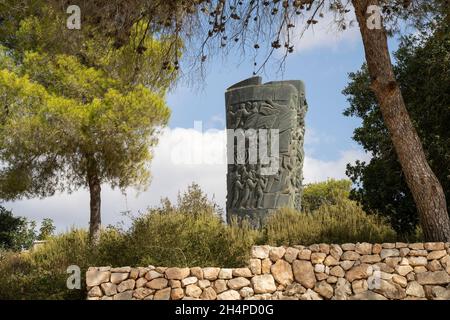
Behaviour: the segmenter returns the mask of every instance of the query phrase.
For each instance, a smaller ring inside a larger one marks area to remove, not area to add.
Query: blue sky
[[[362,64],[364,60],[362,49],[358,43],[353,43],[348,46],[342,46],[342,50],[325,48],[311,49],[306,52],[295,54],[289,57],[284,75],[268,72],[262,75],[264,81],[295,79],[303,80],[306,85],[306,93],[309,109],[306,118],[306,125],[320,141],[320,145],[316,145],[315,156],[323,160],[336,159],[340,150],[356,147],[351,139],[352,131],[360,122],[356,119],[344,117],[342,113],[347,103],[341,92],[347,83],[347,73],[358,69]],[[249,60],[246,66],[236,67],[237,63],[236,59],[230,58],[224,63],[212,63],[214,67],[209,66],[210,71],[205,80],[205,86],[201,91],[181,86],[169,95],[168,102],[172,109],[172,117],[169,125],[173,128],[177,127],[192,128],[194,121],[200,120],[204,121],[204,128],[216,128],[221,130],[224,126],[224,90],[234,83],[251,76],[253,69]]]
[[[138,192],[130,188],[124,194],[117,190],[111,190],[106,184],[102,188],[102,209],[103,225],[114,224],[124,219],[121,213],[127,211],[136,214],[145,211],[147,207],[157,205],[162,197],[176,200],[177,192],[185,190],[190,183],[196,182],[223,207],[226,195],[225,176],[226,168],[224,164],[191,164],[183,163],[182,159],[191,146],[197,143],[204,144],[210,153],[226,150],[223,139],[224,119],[224,90],[231,85],[251,76],[253,71],[253,61],[249,59],[243,61],[242,57],[230,55],[225,61],[220,56],[210,62],[201,89],[189,87],[182,82],[168,95],[167,101],[173,113],[168,128],[161,137],[158,147],[154,150],[155,156],[150,168],[153,176],[151,183],[146,191]],[[284,73],[277,73],[278,65],[274,64],[261,75],[264,81],[295,79],[303,80],[306,85],[306,92],[309,108],[306,118],[306,129],[304,177],[306,183],[324,180],[328,178],[345,178],[345,165],[358,159],[366,160],[370,158],[351,138],[353,131],[361,122],[357,119],[345,117],[341,114],[348,104],[341,92],[348,82],[348,73],[359,69],[364,61],[364,52],[358,29],[354,28],[340,34],[323,28],[309,33],[296,44],[296,52],[288,57]],[[71,194],[59,194],[49,198],[24,200],[4,204],[5,208],[12,209],[15,215],[25,216],[38,222],[47,217],[54,219],[58,231],[64,231],[73,226],[87,228],[89,219],[89,197],[86,190],[81,190]],[[193,129],[195,121],[202,121],[204,129],[216,129],[215,131],[199,132]],[[391,52],[397,47],[397,40],[390,40]],[[186,148],[177,153],[173,150],[180,146]]]
[[[341,92],[348,83],[348,73],[359,69],[365,60],[362,42],[355,28],[348,35],[331,33],[326,36],[318,35],[319,40],[311,41],[311,36],[304,40],[307,49],[303,49],[303,40],[299,41],[297,46],[300,50],[289,56],[283,73],[278,72],[278,65],[275,60],[270,64],[265,73],[260,74],[263,78],[263,82],[278,80],[299,79],[304,81],[306,85],[306,92],[309,108],[306,118],[306,125],[310,133],[309,137],[316,142],[308,151],[318,159],[325,160],[332,160],[337,158],[342,150],[353,148],[359,148],[351,138],[353,130],[361,123],[358,119],[345,117],[342,113],[348,104],[345,97]],[[239,81],[252,76],[253,68],[253,62],[250,58],[242,62],[242,57],[230,56],[225,60],[217,56],[207,67],[207,74],[201,89],[190,88],[182,83],[172,92],[168,96],[168,102],[172,110],[172,116],[169,124],[170,128],[192,128],[194,121],[202,120],[204,129],[215,128],[224,129],[224,92],[227,87]],[[397,45],[397,40],[390,40],[390,47],[395,49]]]

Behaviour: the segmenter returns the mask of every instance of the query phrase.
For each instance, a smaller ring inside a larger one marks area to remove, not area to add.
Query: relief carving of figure
[[[258,102],[247,102],[247,109],[246,118],[244,126],[244,129],[250,129],[255,128],[259,117],[259,106]]]
[[[254,189],[256,185],[255,181],[254,173],[250,171],[245,181],[242,199],[241,200],[241,208],[247,208],[251,207],[251,203],[253,202],[253,196],[252,192]]]
[[[235,111],[231,111],[233,110],[228,111],[229,115],[230,122],[234,124],[234,129],[241,128],[245,128],[247,120],[248,117],[255,113],[255,109],[252,107],[252,103],[246,102],[248,103],[241,103],[237,106],[237,110]],[[256,113],[258,112],[256,108]]]
[[[236,170],[233,175],[234,187],[233,189],[234,191],[231,206],[232,207],[236,207],[238,203],[240,196],[241,190],[242,190],[244,186],[242,184],[240,180],[241,178],[241,176],[237,170]]]
[[[263,197],[264,195],[264,190],[267,184],[267,179],[266,177],[259,174],[258,173],[256,180],[255,196],[256,204],[256,208],[262,208]]]

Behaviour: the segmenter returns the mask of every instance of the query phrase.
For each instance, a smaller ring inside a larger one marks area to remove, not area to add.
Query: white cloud
[[[225,122],[226,122],[223,115],[221,114],[218,114],[211,116],[209,120],[207,121],[206,126],[208,128],[224,128],[226,124]]]
[[[194,182],[198,183],[205,192],[223,207],[226,199],[226,165],[224,160],[226,139],[224,130],[212,130],[202,133],[193,129],[174,128],[165,130],[155,151],[155,156],[151,166],[152,180],[148,190],[138,193],[131,189],[127,191],[127,197],[117,190],[112,190],[107,186],[103,186],[102,195],[102,216],[104,225],[113,224],[125,219],[121,216],[122,212],[129,210],[134,214],[144,211],[147,207],[157,205],[162,197],[167,197],[174,201],[179,191],[186,190],[187,186]],[[89,193],[85,190],[81,190],[70,195],[66,194],[61,194],[41,200],[35,199],[19,201],[5,204],[6,208],[12,208],[15,214],[25,216],[35,220],[40,220],[46,217],[52,218],[60,231],[66,230],[73,225],[87,227],[89,219]],[[304,169],[305,183],[320,181],[330,178],[345,178],[345,165],[357,159],[367,160],[368,156],[363,152],[356,150],[347,150],[342,152],[337,159],[330,161],[319,160],[306,154]],[[192,164],[192,156],[189,151],[195,148],[202,156],[197,159],[197,164]]]
[[[367,161],[370,160],[370,156],[366,153],[362,151],[354,149],[356,150],[346,150],[341,152],[339,158],[334,160],[326,161],[320,160],[306,155],[305,159],[303,173],[304,171],[304,183],[312,183],[326,180],[330,178],[340,179],[347,178],[345,174],[346,166],[349,163],[353,163],[357,160]]]
[[[315,18],[319,22],[316,24],[311,24],[307,30],[303,33],[306,23],[305,21],[299,21],[293,33],[295,38],[293,42],[295,47],[295,52],[305,52],[313,49],[324,48],[330,48],[335,50],[342,47],[342,46],[354,43],[361,37],[358,29],[352,22],[351,26],[344,31],[339,31],[337,22],[335,21],[334,14],[328,11],[323,18]],[[351,12],[347,14],[346,21],[350,22],[355,20],[353,9],[352,7]]]

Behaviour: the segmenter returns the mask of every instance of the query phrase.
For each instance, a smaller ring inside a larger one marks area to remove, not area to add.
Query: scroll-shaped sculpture
[[[302,192],[302,171],[304,156],[303,146],[305,129],[304,119],[307,108],[303,81],[280,81],[261,84],[261,77],[253,77],[229,87],[225,93],[226,107],[227,144],[228,158],[227,187],[227,222],[234,216],[241,218],[248,218],[254,226],[260,226],[271,211],[283,207],[288,207],[300,209]]]

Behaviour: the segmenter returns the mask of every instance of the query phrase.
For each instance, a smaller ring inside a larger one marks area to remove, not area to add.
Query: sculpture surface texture
[[[304,85],[302,81],[279,81],[262,84],[262,77],[253,77],[236,84],[227,89],[225,94],[226,106],[227,150],[227,219],[229,223],[234,215],[239,219],[246,218],[256,227],[261,225],[268,214],[281,207],[291,207],[299,210],[301,206],[302,184],[303,177],[302,172],[304,157],[303,145],[305,130],[304,120],[307,109]]]

